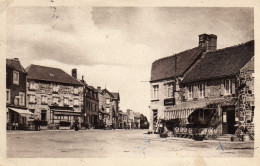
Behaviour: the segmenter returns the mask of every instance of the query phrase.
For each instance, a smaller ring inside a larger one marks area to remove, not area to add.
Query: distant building
[[[27,121],[30,120],[28,115],[32,114],[28,111],[28,110],[26,106],[26,85],[27,73],[21,64],[18,58],[13,58],[15,59],[6,59],[6,97],[7,119],[7,129],[25,129]]]
[[[82,77],[82,79],[81,81],[84,85],[84,102],[83,106],[84,122],[86,122],[92,126],[96,128],[98,128],[99,122],[99,104],[98,91],[93,86],[87,85],[87,84]]]
[[[109,116],[105,116],[104,122],[109,126],[114,126],[112,127],[118,128],[119,126],[119,122],[118,118],[119,114],[119,108],[120,98],[119,93],[111,92],[110,92],[106,89],[101,90],[100,86],[99,88],[98,86],[97,89],[99,93],[99,109],[102,111],[106,111],[104,112],[109,113]]]
[[[138,112],[134,112],[134,127],[132,128],[136,129],[140,129],[140,123],[141,113]]]
[[[129,109],[127,109],[127,116],[128,120],[127,118],[128,127],[129,129],[133,129],[134,127],[134,114],[133,110]]]
[[[119,119],[118,117],[119,121],[119,129],[126,129],[127,127],[127,113],[126,113],[121,110],[119,112]]]
[[[46,121],[47,124],[58,124],[62,121],[67,121],[72,123],[75,117],[80,118],[80,122],[82,122],[83,96],[83,84],[77,80],[77,70],[73,68],[72,73],[73,77],[62,70],[57,68],[48,67],[36,65],[31,65],[26,68],[27,73],[29,74],[27,78],[27,104],[30,111],[38,118],[42,121]]]

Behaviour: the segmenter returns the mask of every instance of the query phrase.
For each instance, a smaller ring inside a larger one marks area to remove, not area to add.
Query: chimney
[[[217,36],[213,34],[202,34],[200,35],[199,36],[199,46],[200,48],[204,48],[206,52],[207,51],[215,51],[217,48]]]
[[[72,69],[72,78],[73,76],[76,80],[77,78],[77,69],[73,68],[75,69]]]
[[[98,91],[101,91],[101,87],[99,85],[97,88]]]
[[[13,58],[14,61],[19,61],[19,58]]]

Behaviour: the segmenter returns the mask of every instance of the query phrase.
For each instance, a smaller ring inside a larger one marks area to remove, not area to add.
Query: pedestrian
[[[75,131],[78,131],[79,129],[79,120],[80,119],[76,118],[74,120],[74,127]]]

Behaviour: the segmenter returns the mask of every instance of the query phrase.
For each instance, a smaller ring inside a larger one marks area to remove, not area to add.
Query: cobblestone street
[[[12,158],[91,158],[102,157],[100,158],[110,157],[114,158],[115,157],[127,158],[135,157],[139,158],[162,157],[192,157],[196,156],[213,157],[253,157],[254,150],[254,146],[253,142],[242,143],[238,143],[227,141],[208,140],[204,141],[196,141],[188,139],[172,137],[164,138],[160,138],[155,134],[148,135],[146,130],[81,130],[77,132],[70,130],[47,130],[45,131],[7,131],[7,157]]]

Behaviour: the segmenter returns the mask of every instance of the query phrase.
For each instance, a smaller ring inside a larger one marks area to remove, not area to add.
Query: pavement
[[[119,130],[81,130],[76,132],[72,130],[53,130],[31,131],[7,131],[7,157],[10,158],[119,158],[135,158],[174,157],[253,157],[254,153],[254,142],[236,142],[213,140],[195,141],[190,139],[171,137],[165,138],[161,138],[156,134],[147,134],[147,130]]]

